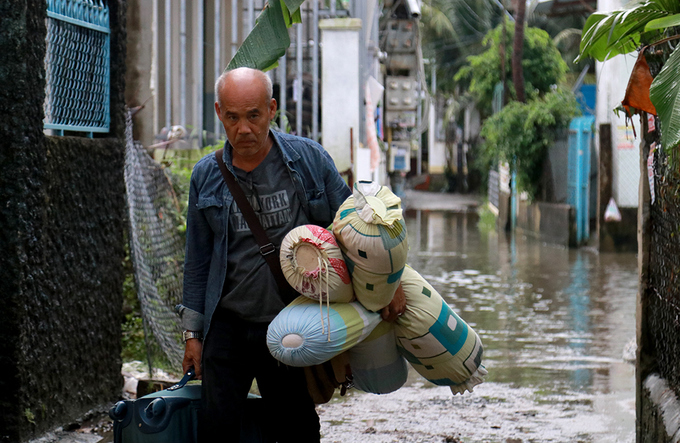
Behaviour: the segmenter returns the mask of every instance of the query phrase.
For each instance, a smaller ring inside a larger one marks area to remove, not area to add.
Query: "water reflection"
[[[637,286],[636,260],[633,254],[600,254],[582,249],[576,250],[545,244],[534,239],[493,232],[482,233],[477,228],[478,216],[473,213],[459,213],[411,211],[406,214],[410,245],[409,263],[429,280],[442,295],[480,334],[485,345],[485,363],[490,369],[489,380],[520,386],[532,386],[544,392],[561,393],[576,391],[589,392],[610,392],[609,373],[613,364],[622,364],[623,347],[635,336],[635,302]]]

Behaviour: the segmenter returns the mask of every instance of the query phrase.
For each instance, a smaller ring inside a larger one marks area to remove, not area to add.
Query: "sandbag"
[[[303,367],[321,364],[357,344],[368,336],[381,320],[380,314],[367,311],[359,302],[320,304],[301,295],[292,302],[278,314],[268,327],[267,344],[270,352],[276,359],[289,366]]]
[[[408,377],[408,364],[398,351],[395,332],[393,323],[382,321],[378,325],[367,338],[353,347],[346,353],[349,357],[349,361],[355,387],[363,391],[378,394],[384,394],[393,392],[403,386]]]
[[[351,302],[354,298],[352,284],[348,270],[343,258],[341,250],[332,233],[323,227],[309,224],[294,228],[283,239],[280,250],[280,262],[284,276],[293,288],[299,293],[313,300],[336,302]]]
[[[406,312],[395,321],[395,329],[399,351],[420,375],[436,385],[450,386],[454,394],[472,390],[474,386],[482,382],[487,371],[481,364],[483,349],[481,341],[475,331],[454,312],[438,293],[423,277],[407,265],[400,281],[406,298]]]
[[[401,200],[387,188],[371,182],[359,182],[354,185],[353,195],[346,199],[337,212],[333,224],[333,232],[345,256],[345,260],[352,276],[354,292],[358,300],[369,310],[378,311],[389,304],[398,285],[398,279],[406,262],[408,251],[406,229],[401,207]],[[375,287],[377,283],[385,283],[379,288]],[[354,272],[359,272],[360,277],[356,278]]]

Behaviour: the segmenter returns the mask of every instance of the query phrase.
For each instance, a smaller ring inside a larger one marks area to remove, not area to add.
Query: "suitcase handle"
[[[172,386],[167,389],[169,391],[174,391],[180,389],[186,385],[195,375],[195,370],[193,366],[191,366],[184,375],[182,379],[176,384]]]

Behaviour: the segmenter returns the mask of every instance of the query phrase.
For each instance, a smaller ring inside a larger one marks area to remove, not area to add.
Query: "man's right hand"
[[[202,341],[197,338],[186,340],[185,348],[185,352],[182,364],[183,370],[185,374],[189,368],[193,366],[196,374],[195,379],[202,379],[201,361],[202,349]]]

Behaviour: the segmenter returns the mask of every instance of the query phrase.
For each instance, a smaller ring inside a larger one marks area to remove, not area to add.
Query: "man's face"
[[[265,88],[261,81],[254,79],[250,81],[229,78],[224,83],[220,91],[221,105],[216,101],[215,106],[216,112],[225,129],[229,141],[233,148],[234,157],[250,158],[254,156],[268,146],[269,123],[274,118],[276,111],[276,101],[268,98]]]

